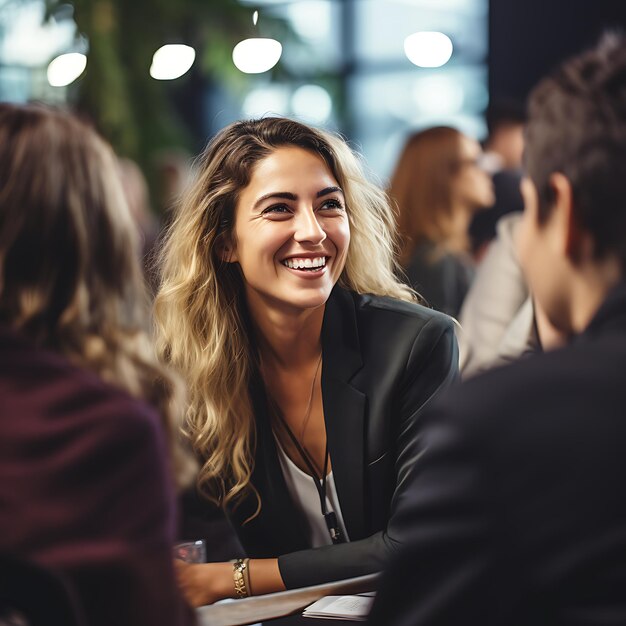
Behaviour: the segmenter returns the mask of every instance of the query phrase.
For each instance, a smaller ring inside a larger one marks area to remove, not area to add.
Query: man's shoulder
[[[455,387],[440,403],[440,410],[464,423],[477,425],[481,423],[495,428],[506,427],[515,422],[522,422],[530,428],[535,425],[539,428],[548,423],[555,424],[574,420],[588,414],[592,402],[605,407],[603,418],[609,419],[610,407],[626,406],[626,390],[614,365],[602,359],[602,346],[578,344],[521,359],[517,362],[490,370]],[[626,365],[626,350],[622,356]]]

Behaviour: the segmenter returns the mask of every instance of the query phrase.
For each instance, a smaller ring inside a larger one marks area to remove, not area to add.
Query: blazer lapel
[[[365,536],[364,459],[364,440],[366,396],[348,382],[362,366],[354,300],[349,292],[336,286],[327,302],[322,332],[323,367],[322,372],[322,390],[324,414],[333,474],[345,524],[351,541]]]

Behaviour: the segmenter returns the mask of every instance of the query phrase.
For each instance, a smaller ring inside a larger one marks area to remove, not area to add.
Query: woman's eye
[[[343,205],[339,200],[335,199],[329,199],[325,201],[324,202],[320,208],[323,209],[331,209],[342,210],[344,209]]]
[[[289,212],[289,208],[285,205],[274,205],[267,208],[262,211],[263,214],[284,214]]]

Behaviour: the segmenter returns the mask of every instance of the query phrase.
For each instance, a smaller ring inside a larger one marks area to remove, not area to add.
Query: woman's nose
[[[300,210],[296,218],[296,229],[294,233],[294,240],[301,242],[308,242],[316,244],[323,242],[326,238],[326,233],[321,224],[316,213],[311,209]]]

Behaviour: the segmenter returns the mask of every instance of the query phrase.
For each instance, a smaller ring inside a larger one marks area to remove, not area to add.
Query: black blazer
[[[532,626],[626,625],[626,285],[621,285],[610,295],[585,332],[564,349],[540,355],[470,380],[424,416],[422,458],[397,518],[410,546],[389,567],[371,615],[371,623],[387,626],[419,626],[430,625]]]
[[[230,518],[249,557],[278,557],[282,578],[288,588],[303,586],[380,571],[390,553],[399,547],[394,518],[399,501],[403,497],[407,473],[417,459],[420,415],[426,405],[457,376],[457,350],[452,321],[444,315],[418,305],[383,297],[354,294],[336,286],[327,302],[322,331],[323,364],[321,382],[328,443],[339,501],[350,542],[313,549],[308,545],[298,513],[289,496],[279,462],[268,416],[265,393],[259,376],[251,385],[257,430],[255,465],[251,481],[261,496],[261,514],[244,524],[256,509],[256,499],[251,495],[230,514]]]

